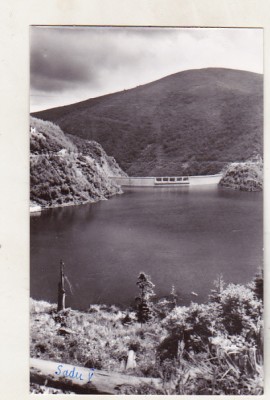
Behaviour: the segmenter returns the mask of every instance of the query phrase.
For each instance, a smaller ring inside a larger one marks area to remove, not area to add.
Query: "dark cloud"
[[[147,48],[147,39],[150,43],[153,38],[172,36],[175,32],[171,29],[127,28],[66,28],[32,27],[31,36],[31,56],[30,60],[31,76],[31,87],[36,90],[50,91],[53,90],[62,90],[66,86],[68,88],[77,84],[85,83],[89,86],[98,86],[101,78],[105,74],[126,66],[131,66],[136,64],[140,69],[140,64],[148,58],[153,58],[153,54],[151,48],[151,42]],[[141,46],[143,41],[146,46]]]
[[[32,31],[30,68],[31,72],[31,84],[34,89],[49,91],[62,89],[65,85],[69,87],[71,83],[81,83],[89,80],[93,80],[95,76],[91,76],[91,70],[85,60],[80,50],[76,45],[76,39],[69,40],[68,34],[62,35],[56,30],[41,31],[37,30],[37,35]]]

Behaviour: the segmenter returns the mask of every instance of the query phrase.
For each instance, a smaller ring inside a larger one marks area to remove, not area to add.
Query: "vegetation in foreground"
[[[177,305],[177,295],[173,287],[171,294],[166,298],[154,301],[154,286],[146,274],[141,273],[138,280],[139,295],[133,308],[124,311],[114,306],[92,305],[86,313],[68,309],[57,312],[57,306],[43,301],[31,300],[31,356],[99,369],[149,377],[161,377],[163,383],[159,391],[150,385],[136,389],[128,387],[122,389],[123,394],[186,394],[261,395],[263,391],[263,280],[261,273],[248,285],[225,284],[222,277],[218,278],[206,304],[191,303],[189,307]],[[129,349],[136,353],[136,368],[126,370],[125,366]],[[33,391],[38,392],[36,386]]]

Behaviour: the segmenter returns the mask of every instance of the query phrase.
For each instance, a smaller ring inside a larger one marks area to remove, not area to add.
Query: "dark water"
[[[96,204],[47,210],[38,217],[31,217],[31,296],[36,299],[42,299],[56,302],[60,258],[64,260],[66,273],[72,286],[72,292],[67,288],[67,306],[79,309],[87,308],[91,303],[130,304],[137,294],[136,279],[140,271],[150,274],[158,295],[168,295],[173,283],[184,305],[192,301],[205,301],[217,274],[222,273],[227,282],[246,283],[252,279],[263,259],[263,193],[246,193],[212,187],[198,188],[151,188],[126,190],[125,194]],[[198,298],[191,294],[192,291],[198,293]]]

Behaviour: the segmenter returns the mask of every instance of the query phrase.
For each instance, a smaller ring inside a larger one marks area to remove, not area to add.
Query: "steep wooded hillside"
[[[177,73],[154,82],[124,91],[88,100],[67,106],[43,111],[33,114],[39,118],[57,123],[65,132],[91,140],[95,140],[102,145],[106,152],[114,156],[121,167],[130,175],[151,175],[204,174],[217,173],[229,162],[243,161],[257,154],[262,155],[263,123],[263,75],[237,70],[214,68],[197,70],[190,70]]]
[[[220,185],[228,188],[245,191],[259,191],[263,190],[263,163],[262,159],[258,157],[257,159],[251,160],[245,162],[235,163],[231,163],[226,169],[223,177],[220,182]]]
[[[121,193],[121,188],[111,181],[110,177],[125,175],[113,158],[108,156],[99,144],[93,141],[89,141],[75,137],[65,135],[59,127],[50,122],[40,120],[35,118],[31,118],[30,123],[30,199],[32,203],[40,205],[44,207],[52,207],[64,205],[80,204],[105,199],[117,193]]]

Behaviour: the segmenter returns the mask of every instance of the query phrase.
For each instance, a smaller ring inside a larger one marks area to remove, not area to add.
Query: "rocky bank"
[[[263,163],[262,158],[258,156],[254,159],[243,162],[239,162],[231,163],[227,168],[224,173],[224,175],[220,182],[221,186],[233,189],[245,191],[261,191],[263,188]]]

